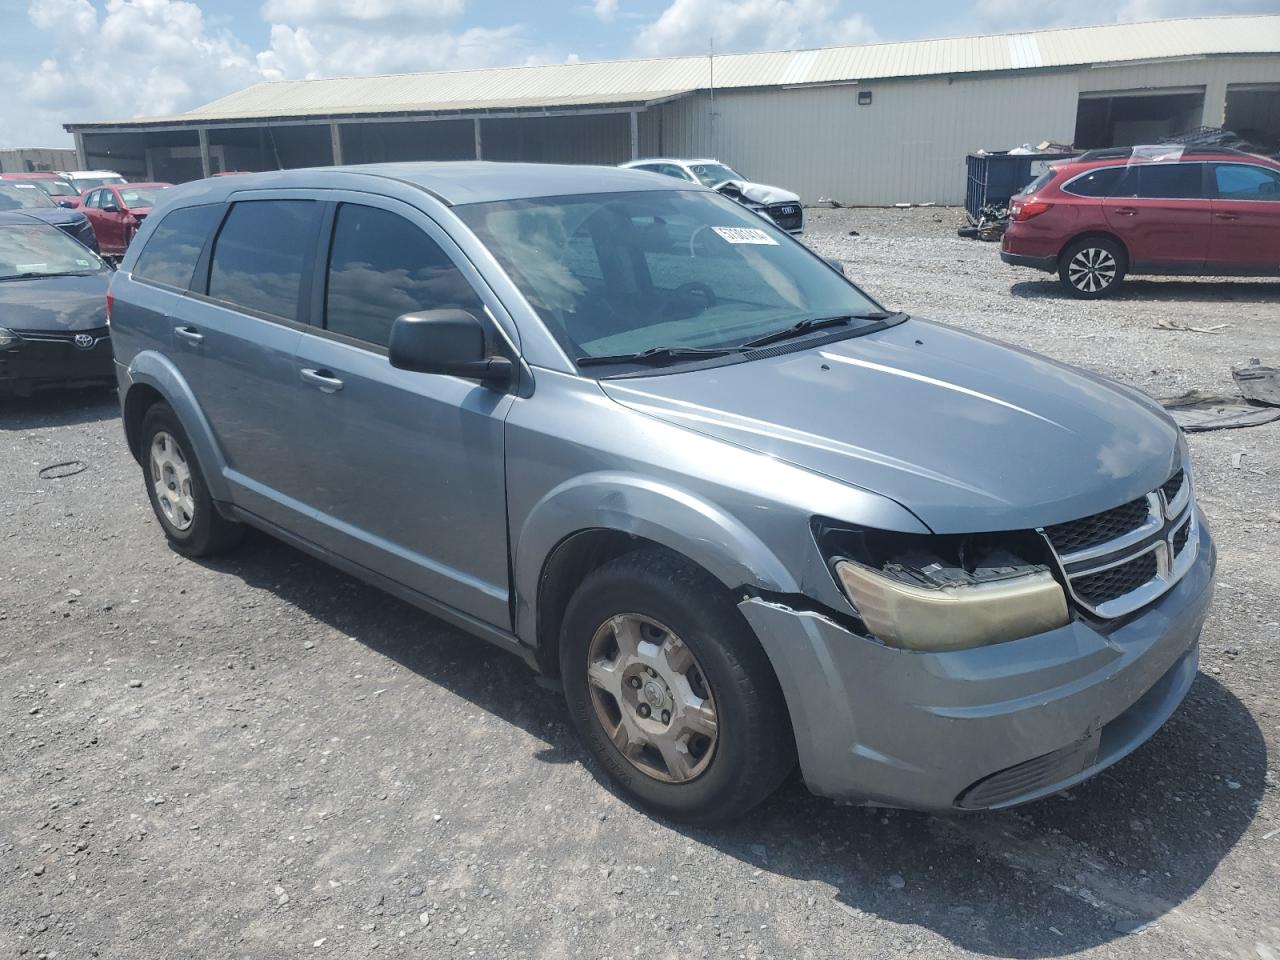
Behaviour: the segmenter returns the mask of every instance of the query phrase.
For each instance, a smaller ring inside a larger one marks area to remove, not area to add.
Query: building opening
[[[1079,99],[1074,144],[1079,150],[1150,143],[1191,130],[1201,125],[1204,105],[1204,91],[1200,89],[1192,91],[1122,94],[1082,94]]]

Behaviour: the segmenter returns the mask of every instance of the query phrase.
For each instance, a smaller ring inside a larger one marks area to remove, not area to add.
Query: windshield
[[[745,180],[740,175],[725,165],[717,163],[698,163],[688,165],[689,169],[704,186],[713,187],[730,180]]]
[[[159,187],[137,188],[121,188],[118,192],[126,208],[150,208],[157,202],[159,195],[165,188]]]
[[[86,190],[105,185],[112,185],[123,184],[127,182],[124,178],[118,175],[106,175],[104,176],[76,176],[72,178],[80,191]]]
[[[878,305],[795,240],[735,202],[713,193],[674,190],[615,193],[498,202],[456,207],[455,211],[489,248],[572,358],[605,357],[661,348],[732,349],[805,320],[876,313]]]
[[[30,181],[50,195],[56,197],[79,197],[79,191],[70,182],[60,179],[48,179],[43,178]]]
[[[0,182],[0,211],[7,211],[34,208],[56,208],[56,205],[48,195],[33,184],[25,184]]]
[[[40,223],[26,225],[0,224],[0,281],[22,278],[75,273],[96,273],[106,269],[105,263],[85,247],[56,228]]]

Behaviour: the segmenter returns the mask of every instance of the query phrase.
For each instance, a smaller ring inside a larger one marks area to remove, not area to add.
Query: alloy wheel
[[[593,707],[603,730],[623,757],[635,768],[655,780],[670,783],[688,782],[703,773],[710,765],[718,739],[718,718],[712,693],[698,661],[686,644],[668,627],[648,617],[624,613],[610,618],[597,629],[588,648],[588,684]]]
[[[185,531],[192,526],[195,516],[195,503],[192,491],[192,480],[191,471],[184,452],[172,435],[164,431],[158,431],[153,437],[150,449],[150,476],[156,500],[169,523],[178,531]]]
[[[1098,293],[1114,283],[1118,268],[1115,258],[1109,251],[1101,247],[1085,247],[1077,252],[1070,261],[1068,267],[1068,275],[1071,285],[1086,293]]]

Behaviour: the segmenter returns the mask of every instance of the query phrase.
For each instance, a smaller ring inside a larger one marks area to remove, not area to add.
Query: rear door
[[[1147,273],[1196,273],[1202,269],[1208,257],[1212,209],[1204,187],[1205,164],[1192,162],[1144,162],[1130,164],[1112,193],[1103,203],[1104,214],[1110,228],[1125,244],[1129,254],[1131,271]]]
[[[107,229],[102,219],[102,212],[99,207],[102,190],[91,190],[83,196],[81,209],[90,222],[100,249],[105,253],[106,249],[105,239],[107,235]]]
[[[293,380],[301,386],[296,433],[289,444],[299,458],[306,480],[297,497],[307,505],[307,537],[358,563],[449,606],[494,625],[510,629],[504,423],[514,397],[466,379],[393,369],[388,361],[388,340],[393,321],[404,313],[452,307],[467,310],[481,320],[494,347],[510,346],[492,320],[503,308],[449,237],[424,213],[390,198],[338,193],[330,241],[319,259],[325,276],[316,278],[314,324],[298,342]]]
[[[119,255],[124,253],[126,245],[124,235],[124,228],[127,215],[124,211],[119,197],[112,189],[104,187],[95,191],[98,222],[102,224],[101,230],[96,234],[104,253]]]
[[[173,351],[219,444],[236,504],[274,523],[291,527],[297,505],[288,493],[300,487],[302,467],[296,449],[296,408],[300,391],[294,364],[294,353],[309,305],[312,260],[320,224],[321,202],[304,191],[258,191],[245,198],[234,194],[218,229],[196,267],[192,294],[173,318]]]
[[[1210,271],[1259,273],[1268,274],[1280,273],[1280,172],[1257,164],[1224,162],[1212,164],[1213,216],[1210,244]]]

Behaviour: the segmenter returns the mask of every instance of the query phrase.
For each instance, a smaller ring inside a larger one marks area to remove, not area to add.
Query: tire
[[[1069,245],[1059,259],[1058,275],[1062,285],[1071,296],[1082,299],[1097,299],[1110,295],[1123,281],[1127,272],[1127,256],[1121,244],[1109,239],[1100,237],[1082,239]]]
[[[643,549],[614,559],[588,575],[571,598],[564,617],[560,645],[561,678],[575,726],[588,751],[629,798],[646,808],[674,820],[707,824],[731,820],[753,808],[777,788],[795,765],[795,746],[786,705],[768,658],[720,583],[682,558],[660,549]],[[624,652],[637,636],[642,642],[635,657]]]
[[[210,556],[225,551],[238,543],[243,534],[243,526],[227,519],[218,513],[209,495],[202,471],[188,437],[173,410],[166,403],[156,403],[146,410],[141,426],[141,455],[144,485],[156,516],[173,549],[188,557]],[[162,502],[161,488],[168,490]]]

